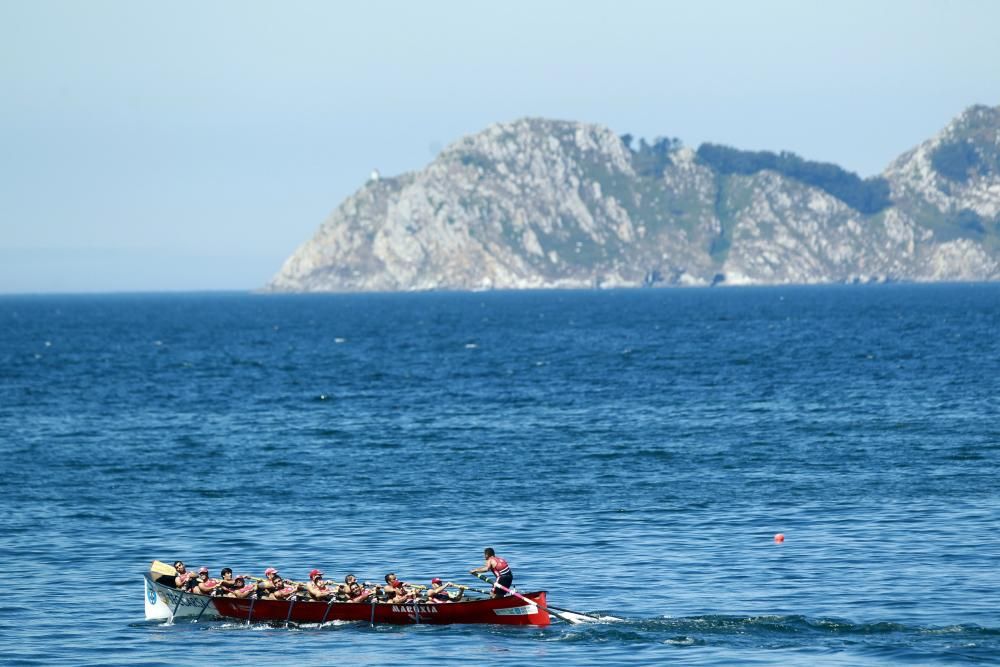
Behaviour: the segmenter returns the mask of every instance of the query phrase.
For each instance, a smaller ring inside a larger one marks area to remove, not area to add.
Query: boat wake
[[[924,626],[888,621],[858,623],[842,618],[812,618],[801,615],[763,615],[757,616],[717,615],[647,618],[625,618],[603,613],[587,613],[585,623],[558,622],[545,628],[527,626],[502,628],[505,635],[543,642],[589,642],[671,646],[679,649],[703,646],[774,649],[822,649],[834,651],[869,651],[896,657],[918,657],[949,656],[975,659],[1000,652],[1000,628],[986,627],[976,624],[956,624],[944,626]],[[499,626],[441,625],[423,625],[372,626],[367,622],[335,620],[322,623],[246,622],[213,619],[191,620],[178,618],[175,623],[153,622],[136,623],[132,626],[152,626],[179,631],[187,630],[310,632],[343,631],[442,632],[466,635],[485,631],[494,634]]]
[[[1000,628],[986,627],[976,624],[956,624],[944,626],[923,626],[890,621],[858,623],[842,618],[812,618],[800,615],[772,615],[754,616],[707,615],[689,617],[633,618],[614,623],[596,623],[588,625],[561,624],[547,629],[543,639],[549,641],[636,645],[659,645],[682,649],[690,647],[708,647],[738,649],[778,649],[841,652],[878,656],[884,658],[933,661],[942,658],[977,661],[1000,653]]]

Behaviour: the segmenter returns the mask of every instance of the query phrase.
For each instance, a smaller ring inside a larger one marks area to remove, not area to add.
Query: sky
[[[639,137],[671,136],[694,148],[706,140],[752,150],[788,150],[868,176],[879,173],[898,155],[930,138],[970,104],[1000,105],[1000,3],[989,0],[912,1],[652,1],[338,2],[0,0],[0,293],[250,290],[262,287],[343,199],[362,186],[374,167],[387,176],[420,169],[445,145],[494,123],[535,116],[596,123]]]

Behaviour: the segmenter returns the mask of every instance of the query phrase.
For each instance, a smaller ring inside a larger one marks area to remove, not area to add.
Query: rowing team
[[[330,602],[382,602],[394,604],[415,603],[447,603],[461,601],[467,587],[433,578],[428,586],[408,584],[399,580],[393,572],[385,575],[385,584],[360,584],[354,574],[348,574],[343,583],[323,580],[324,574],[320,569],[310,570],[308,584],[284,579],[275,568],[267,568],[262,579],[246,575],[234,576],[231,568],[222,568],[219,579],[212,578],[207,567],[201,567],[197,573],[188,572],[183,561],[174,561],[174,568],[177,572],[174,583],[177,588],[187,592],[204,595],[272,600],[303,599]],[[469,570],[473,574],[490,571],[496,576],[496,583],[490,597],[504,597],[512,585],[513,575],[506,560],[497,556],[492,548],[483,550],[486,560],[483,566]],[[448,592],[448,588],[457,588],[457,593]]]

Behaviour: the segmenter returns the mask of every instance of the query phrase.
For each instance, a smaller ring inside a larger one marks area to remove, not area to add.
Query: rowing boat
[[[263,600],[208,596],[181,591],[160,577],[155,579],[147,572],[144,576],[145,586],[145,615],[148,620],[199,619],[232,619],[248,622],[321,623],[332,621],[349,621],[376,624],[488,624],[545,626],[550,624],[550,617],[546,609],[546,591],[521,593],[526,600],[515,597],[473,600],[436,604],[408,603],[404,604],[307,601]]]

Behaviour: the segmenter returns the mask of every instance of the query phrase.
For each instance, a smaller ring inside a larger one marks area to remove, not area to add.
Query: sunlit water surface
[[[987,662],[1000,660],[1000,286],[889,286],[871,287],[392,295],[270,296],[231,294],[0,297],[0,493],[5,522],[0,540],[2,660],[9,664],[199,665],[240,661],[306,664],[429,664],[456,658],[501,664],[829,664]],[[390,570],[413,582],[440,575],[467,584],[484,546],[493,546],[512,563],[519,589],[548,589],[552,605],[622,617],[621,622],[536,628],[333,625],[290,628],[218,622],[163,624],[143,621],[141,573],[153,557],[259,574],[270,564],[298,579],[316,565],[338,578],[348,571],[373,580]]]

